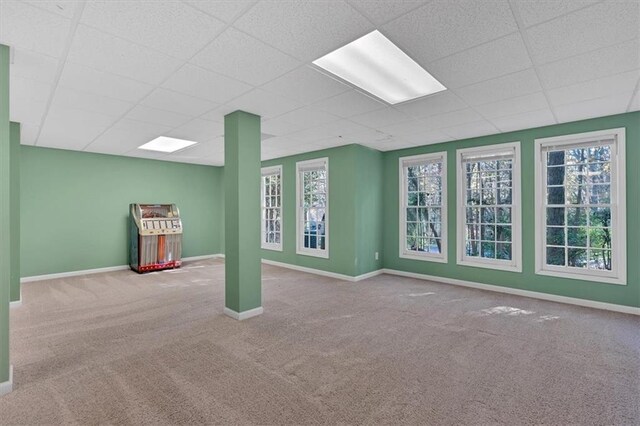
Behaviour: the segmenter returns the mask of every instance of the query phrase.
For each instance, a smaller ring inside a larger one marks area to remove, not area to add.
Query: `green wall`
[[[174,203],[179,207],[185,226],[183,248],[183,257],[212,254],[220,251],[220,229],[218,225],[222,220],[218,204],[223,195],[219,184],[222,174],[222,168],[34,147],[22,145],[21,160],[21,277],[124,265],[128,264],[128,251],[127,228],[130,203]]]
[[[356,167],[356,159],[358,148],[356,144],[312,152],[262,162],[263,167],[282,165],[282,185],[283,251],[262,250],[262,258],[270,260],[352,276],[356,275],[355,255],[356,251],[355,213]],[[296,162],[314,159],[328,157],[329,183],[329,258],[322,258],[296,254]]]
[[[10,172],[11,176],[10,201],[10,214],[11,230],[10,241],[11,263],[10,272],[11,276],[10,281],[10,301],[18,301],[21,299],[20,290],[20,154],[21,150],[20,139],[20,123],[10,122]]]
[[[640,168],[638,164],[640,157],[640,112],[630,113],[495,135],[387,152],[384,153],[384,268],[470,281],[584,299],[630,306],[640,306]],[[605,284],[596,282],[540,276],[534,273],[535,252],[534,163],[534,139],[621,127],[626,127],[627,218],[628,285]],[[522,162],[523,259],[523,273],[517,273],[456,265],[456,149],[514,141],[520,141]],[[448,226],[449,242],[448,263],[444,264],[400,258],[398,252],[399,204],[398,157],[446,150],[448,157]]]
[[[384,226],[383,217],[383,154],[379,151],[356,145],[356,187],[355,198],[356,220],[355,224],[356,234],[356,276],[381,269],[383,265],[383,230]],[[376,261],[376,251],[379,255]]]
[[[9,47],[4,45],[0,44],[0,383],[8,382],[10,374],[9,353],[9,309],[12,256],[11,243],[10,199],[11,195],[11,163],[9,105],[9,72],[10,62]]]

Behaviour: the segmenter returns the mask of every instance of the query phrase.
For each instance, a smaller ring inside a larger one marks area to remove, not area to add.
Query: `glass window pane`
[[[512,222],[511,215],[511,207],[501,207],[497,209],[497,223],[510,223]]]
[[[482,223],[495,223],[495,208],[483,208],[481,209],[482,219]]]
[[[611,250],[589,250],[589,269],[600,270],[612,270],[612,265]]]
[[[495,226],[491,225],[482,225],[481,229],[482,233],[482,240],[487,240],[491,241],[495,240]]]
[[[567,265],[571,267],[586,268],[587,266],[587,250],[578,248],[567,248]]]
[[[547,225],[557,226],[561,226],[565,224],[565,209],[562,207],[554,207],[550,208],[547,208]]]
[[[593,248],[611,249],[611,241],[612,236],[611,232],[611,228],[591,228],[589,231],[589,246]]]
[[[547,245],[565,245],[565,227],[547,227],[547,232],[546,241]]]
[[[547,247],[546,252],[546,264],[549,265],[561,266],[565,266],[565,249],[556,247]]]
[[[567,245],[577,247],[587,247],[587,227],[568,227],[567,230]]]
[[[496,257],[495,252],[495,248],[496,244],[493,242],[482,242],[481,245],[481,257],[486,258],[494,258]]]
[[[590,204],[610,204],[610,184],[598,184],[590,186],[590,198],[589,200]]]
[[[417,221],[417,209],[415,208],[407,208],[406,211],[406,221],[408,222],[412,222]]]
[[[547,167],[547,185],[563,185],[565,176],[565,166],[559,166],[555,167]]]
[[[601,207],[597,208],[593,207],[589,209],[589,225],[591,226],[606,227],[611,226],[611,209],[608,207]]]
[[[496,240],[499,241],[509,242],[512,241],[512,230],[511,226],[497,226],[496,229]]]
[[[587,226],[587,208],[579,207],[581,208],[571,207],[567,209],[567,224],[570,226]]]
[[[547,203],[550,205],[565,204],[565,187],[547,187]]]
[[[466,245],[466,254],[467,256],[478,257],[479,255],[479,242],[477,241],[468,241]]]
[[[508,243],[498,243],[496,246],[496,258],[502,260],[511,260],[512,258],[512,244]]]

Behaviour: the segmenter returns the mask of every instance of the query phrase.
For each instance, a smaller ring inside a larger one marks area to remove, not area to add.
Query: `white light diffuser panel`
[[[364,36],[314,61],[315,65],[377,97],[392,105],[429,95],[446,89],[443,85],[377,30]]]
[[[162,152],[169,153],[175,152],[185,148],[193,145],[197,143],[197,142],[180,139],[172,138],[164,136],[161,136],[139,147],[139,149],[145,150]]]

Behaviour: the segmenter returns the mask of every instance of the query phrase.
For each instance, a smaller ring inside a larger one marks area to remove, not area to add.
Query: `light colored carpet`
[[[255,424],[638,424],[640,420],[640,321],[638,317],[386,275],[355,284],[268,266],[263,267],[264,315],[240,323],[223,315],[224,271],[222,260],[194,262],[179,271],[140,275],[128,271],[24,284],[24,305],[11,311],[15,392],[0,398],[0,424],[175,424],[194,423]]]

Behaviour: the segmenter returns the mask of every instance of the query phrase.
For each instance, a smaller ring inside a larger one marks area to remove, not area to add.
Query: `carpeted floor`
[[[14,392],[0,398],[0,424],[169,424],[202,423],[237,424],[636,424],[640,423],[640,317],[384,275],[354,284],[269,266],[263,268],[264,315],[240,323],[223,315],[224,267],[220,259],[191,263],[179,271],[140,275],[127,271],[25,284],[23,288],[24,305],[11,311],[12,360],[15,376]]]

